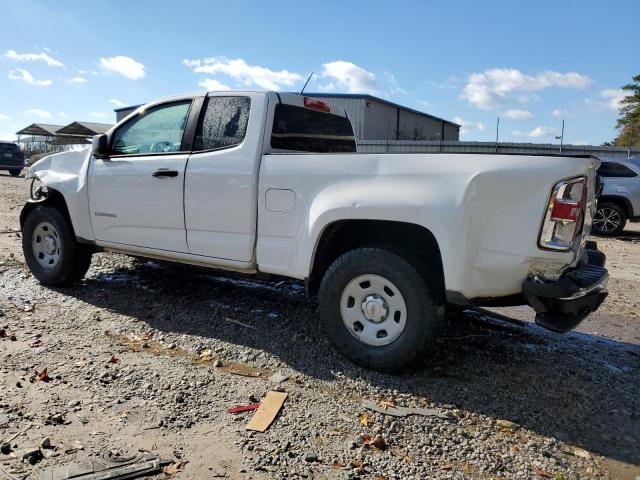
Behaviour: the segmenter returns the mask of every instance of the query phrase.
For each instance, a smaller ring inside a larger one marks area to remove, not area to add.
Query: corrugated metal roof
[[[424,116],[460,128],[460,125],[442,118],[401,105],[384,99],[367,94],[352,94],[330,93],[309,93],[305,92],[304,95],[311,97],[339,98],[344,99],[350,98],[357,99],[364,99],[379,102],[390,106],[394,108],[402,109],[413,113],[417,115]]]
[[[48,124],[38,123],[34,123],[15,133],[18,135],[28,134],[31,135],[52,136],[56,134],[59,129],[63,127],[63,125]]]
[[[106,133],[114,125],[109,124],[90,122],[80,122],[76,121],[59,129],[56,133],[60,135],[72,135],[91,136]]]

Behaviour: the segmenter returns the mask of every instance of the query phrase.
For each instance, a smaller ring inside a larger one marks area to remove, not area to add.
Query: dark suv
[[[598,174],[603,182],[602,192],[598,199],[597,211],[592,220],[592,232],[597,235],[608,236],[618,235],[624,228],[627,221],[635,222],[640,220],[640,158],[628,158],[611,160],[603,159]]]
[[[9,172],[11,176],[18,177],[25,165],[25,158],[23,153],[15,143],[0,141],[0,170],[5,170]]]

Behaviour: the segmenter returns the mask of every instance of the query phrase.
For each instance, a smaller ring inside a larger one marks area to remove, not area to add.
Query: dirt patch
[[[640,276],[640,229],[631,228],[624,239],[597,240],[609,257],[611,295],[599,310],[574,333],[553,335],[531,324],[532,312],[529,308],[500,309],[504,313],[527,321],[523,327],[465,316],[450,317],[450,327],[420,368],[402,375],[386,375],[360,369],[336,354],[319,330],[314,302],[306,299],[298,282],[271,283],[215,275],[207,270],[165,265],[118,255],[96,254],[86,279],[69,289],[51,289],[38,285],[22,264],[19,233],[0,234],[0,328],[6,332],[0,339],[0,438],[12,438],[9,454],[0,454],[0,466],[34,478],[45,468],[97,458],[110,448],[135,453],[143,449],[173,461],[188,461],[172,478],[318,478],[516,478],[637,478],[640,461]],[[246,432],[245,427],[253,413],[229,414],[228,407],[258,403],[269,390],[281,389],[289,393],[284,406],[266,433]],[[17,229],[23,180],[0,176],[0,229]],[[396,417],[363,408],[363,400],[409,408],[427,408],[441,415]],[[17,458],[25,448],[37,447],[47,437],[55,454],[32,465]],[[34,374],[47,368],[48,382]],[[270,380],[278,372],[281,382]]]

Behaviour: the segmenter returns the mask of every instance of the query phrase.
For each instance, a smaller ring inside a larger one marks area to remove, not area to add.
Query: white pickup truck
[[[31,198],[20,214],[24,256],[33,276],[46,285],[63,285],[84,277],[94,252],[104,250],[253,274],[261,273],[304,280],[309,294],[319,296],[320,319],[331,342],[352,361],[370,368],[389,371],[402,369],[424,354],[443,327],[445,305],[470,307],[529,304],[537,311],[536,320],[542,326],[558,332],[570,330],[600,305],[606,296],[605,256],[587,238],[595,205],[597,159],[592,157],[482,154],[358,154],[352,127],[346,113],[319,99],[284,93],[239,91],[184,95],[159,100],[137,109],[106,134],[94,137],[92,149],[51,155],[33,165],[26,176],[32,179]]]

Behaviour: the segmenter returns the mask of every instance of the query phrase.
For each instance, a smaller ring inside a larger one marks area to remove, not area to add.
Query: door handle
[[[152,174],[153,177],[177,177],[178,175],[178,171],[174,170],[166,169],[159,169],[155,171]]]

